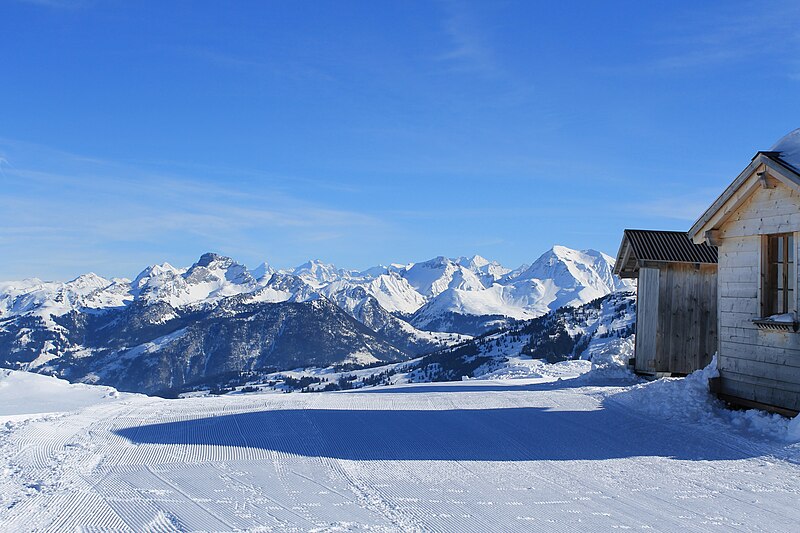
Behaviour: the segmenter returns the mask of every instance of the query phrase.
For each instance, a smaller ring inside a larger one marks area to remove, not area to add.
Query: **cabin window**
[[[784,314],[794,311],[794,293],[796,282],[794,243],[793,234],[766,235],[764,245],[764,272],[762,292],[762,316],[767,317]]]

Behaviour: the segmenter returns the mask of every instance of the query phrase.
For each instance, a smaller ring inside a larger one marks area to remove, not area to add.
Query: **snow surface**
[[[774,322],[783,323],[793,323],[796,319],[792,313],[785,313],[783,314],[777,314],[769,316],[766,320],[769,320]]]
[[[776,142],[770,150],[770,151],[781,152],[780,158],[791,166],[800,171],[800,127],[790,132]]]
[[[615,529],[649,529],[657,531],[796,531],[800,514],[800,445],[787,443],[798,421],[725,410],[708,394],[706,380],[713,368],[679,379],[640,383],[629,375],[609,380],[602,364],[574,360],[556,365],[511,360],[507,371],[519,373],[520,365],[530,367],[527,380],[497,373],[489,379],[385,387],[338,393],[294,394],[257,394],[167,400],[134,395],[108,402],[99,394],[86,408],[58,416],[7,422],[0,426],[0,531],[253,531],[603,531]],[[20,382],[54,379],[30,374],[12,373]],[[16,392],[0,387],[0,406]],[[72,390],[82,395],[90,386]]]
[[[127,393],[119,393],[113,387],[72,384],[65,380],[42,375],[5,369],[0,369],[0,423],[10,418],[22,418],[26,415],[74,411],[95,404],[117,400],[122,397],[132,397]]]
[[[749,434],[787,442],[800,442],[800,434],[795,434],[795,429],[800,420],[790,420],[782,416],[755,409],[742,411],[730,410],[720,401],[711,396],[708,391],[708,379],[719,376],[717,369],[717,358],[715,355],[712,362],[707,368],[699,370],[684,378],[665,378],[652,382],[633,387],[615,396],[614,399],[624,405],[666,420],[676,420],[683,423],[690,422],[698,423],[711,429],[716,427],[722,430],[732,427]]]

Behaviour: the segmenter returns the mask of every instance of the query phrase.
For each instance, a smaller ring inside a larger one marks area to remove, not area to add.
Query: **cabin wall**
[[[665,263],[656,268],[640,268],[637,292],[637,322],[635,371],[643,373],[664,373],[687,374],[706,366],[710,361],[717,348],[717,290],[716,265],[673,264]]]
[[[720,228],[718,281],[719,301],[719,346],[720,392],[725,395],[793,410],[800,410],[800,333],[763,331],[751,321],[761,315],[761,257],[762,235],[789,232],[800,232],[800,195],[774,180],[770,180],[771,189],[759,188]],[[795,281],[794,309],[797,310],[797,298],[799,282]],[[795,259],[797,259],[797,238],[799,234],[795,233]]]

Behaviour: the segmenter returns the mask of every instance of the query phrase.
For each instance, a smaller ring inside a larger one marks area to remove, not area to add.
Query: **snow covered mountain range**
[[[134,280],[105,278],[89,273],[65,283],[29,279],[16,282],[0,282],[0,366],[52,373],[74,380],[108,383],[124,390],[151,392],[176,388],[220,374],[270,368],[282,369],[325,364],[361,364],[401,360],[450,345],[516,321],[534,318],[564,306],[577,306],[630,286],[612,275],[613,259],[599,252],[555,246],[528,266],[511,269],[478,256],[453,258],[438,257],[421,263],[381,266],[362,271],[345,270],[314,260],[290,270],[276,270],[265,263],[251,270],[230,258],[207,252],[189,268],[177,268],[166,263],[145,268]]]
[[[267,389],[310,392],[361,388],[379,385],[458,381],[468,378],[492,379],[525,378],[539,378],[545,375],[559,377],[557,367],[548,364],[580,359],[602,368],[602,372],[608,377],[627,375],[624,369],[634,352],[636,294],[630,291],[617,291],[576,307],[562,307],[534,319],[519,321],[510,326],[443,348],[410,361],[374,366],[354,371],[347,369],[343,371],[333,368],[311,368],[262,376],[243,384],[231,384],[230,388],[223,388],[216,393],[245,389]]]

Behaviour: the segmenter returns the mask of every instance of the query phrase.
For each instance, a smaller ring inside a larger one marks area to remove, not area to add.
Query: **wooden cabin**
[[[798,271],[796,264],[800,231],[800,128],[784,137],[770,151],[759,151],[747,166],[690,229],[689,234],[695,244],[708,243],[718,248],[718,317],[719,326],[718,365],[720,373],[718,395],[731,403],[793,415],[800,411],[800,334],[798,330]]]
[[[633,364],[635,373],[657,377],[668,375],[685,375],[708,365],[717,349],[717,250],[706,243],[694,244],[685,232],[638,230],[627,229],[624,234],[613,271],[620,277],[637,279],[637,308],[635,354]]]

